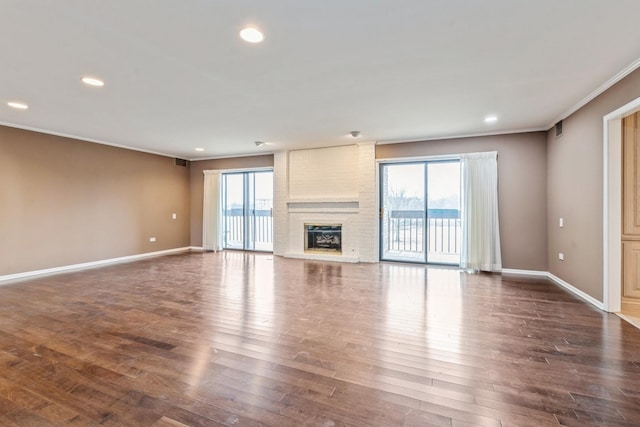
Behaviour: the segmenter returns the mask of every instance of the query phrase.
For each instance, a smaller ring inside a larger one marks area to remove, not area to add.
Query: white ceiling
[[[355,141],[393,142],[446,137],[545,129],[580,105],[619,73],[636,67],[640,54],[639,0],[325,0],[319,1],[301,0],[0,0],[0,123],[190,159],[243,155],[289,149],[351,144]],[[266,34],[264,43],[254,46],[239,39],[238,31],[249,23],[257,26]],[[94,75],[106,80],[104,88],[89,88],[79,83],[82,75]],[[5,105],[14,99],[30,104],[27,111],[16,111]],[[493,113],[500,121],[488,126],[482,119]],[[352,130],[360,130],[363,136],[356,140],[347,135]],[[256,148],[256,140],[269,143]]]

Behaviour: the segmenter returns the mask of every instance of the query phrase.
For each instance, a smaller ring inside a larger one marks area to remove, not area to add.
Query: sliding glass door
[[[386,260],[418,262],[426,262],[426,230],[424,226],[426,198],[426,170],[424,162],[414,164],[385,164],[381,166],[382,195],[381,199],[382,211],[381,231],[382,247],[381,259]]]
[[[257,171],[252,172],[224,173],[222,186],[223,194],[223,247],[229,249],[235,249],[265,251],[273,251],[273,171]]]
[[[460,169],[459,160],[445,161],[382,164],[380,172],[381,186],[381,233],[381,260],[445,264],[459,264],[461,235],[460,210]]]
[[[428,228],[427,263],[433,263],[458,265],[460,261],[460,248],[462,235],[460,213],[460,191],[461,187],[460,174],[460,161],[448,162],[430,162],[426,164],[427,172],[427,220]]]

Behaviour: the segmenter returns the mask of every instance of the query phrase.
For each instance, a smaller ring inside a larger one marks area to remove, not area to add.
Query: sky
[[[435,162],[428,164],[428,173],[429,183],[428,187],[430,200],[459,198],[460,188],[460,166],[459,162]],[[389,184],[389,188],[398,191],[404,189],[406,197],[424,198],[424,163],[417,163],[415,164],[393,164],[384,166],[388,174]],[[458,208],[458,206],[452,206],[452,208]]]

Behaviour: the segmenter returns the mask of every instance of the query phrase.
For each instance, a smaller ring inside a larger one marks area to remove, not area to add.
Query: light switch
[[[149,242],[154,242],[156,241],[156,237],[150,237],[149,240]]]
[[[562,260],[563,262],[564,258],[564,254],[563,253],[559,253],[558,256],[559,260]]]
[[[172,214],[172,219],[175,220],[177,219],[177,214],[175,213]]]
[[[560,217],[559,220],[559,227],[562,228],[563,228],[564,224],[564,221],[562,217]]]

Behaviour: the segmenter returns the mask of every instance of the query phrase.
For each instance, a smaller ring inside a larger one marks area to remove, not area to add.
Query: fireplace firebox
[[[328,252],[338,254],[342,253],[342,224],[304,224],[305,246],[305,252]]]

